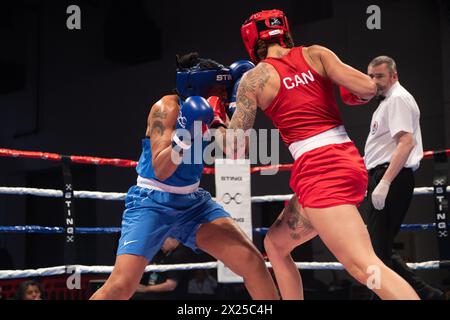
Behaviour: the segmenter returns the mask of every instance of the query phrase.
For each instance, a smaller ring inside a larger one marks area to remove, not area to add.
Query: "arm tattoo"
[[[249,129],[253,126],[256,115],[256,89],[256,79],[253,75],[251,70],[242,80],[239,86],[236,103],[237,107],[235,112],[230,122],[229,127],[231,129],[241,129],[245,130]]]
[[[230,129],[240,129],[247,130],[253,127],[254,122],[256,115],[256,108],[241,107],[241,108],[238,107],[235,112],[229,126]],[[242,98],[241,100],[241,104],[243,102]],[[239,97],[238,100],[239,102]]]
[[[152,118],[157,118],[166,119],[167,115],[167,112],[164,111],[158,108],[159,109],[155,110],[154,114],[153,112]]]
[[[164,125],[161,121],[157,120],[156,120],[152,122],[151,130],[151,134],[149,135],[153,136],[154,134],[158,134],[159,136],[163,136],[165,130],[165,126]]]
[[[247,130],[253,127],[256,115],[257,103],[257,97],[259,92],[263,91],[270,77],[268,67],[264,64],[262,64],[257,67],[246,74],[242,80],[239,86],[236,103],[237,107],[229,126],[230,129],[240,129]]]
[[[263,64],[260,65],[259,68],[256,73],[259,81],[258,82],[259,89],[262,91],[270,78],[270,71],[267,65],[263,63]]]

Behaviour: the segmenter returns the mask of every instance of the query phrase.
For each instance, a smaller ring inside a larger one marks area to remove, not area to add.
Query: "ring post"
[[[230,213],[232,217],[242,230],[252,239],[252,232],[251,201],[250,166],[250,161],[243,159],[231,160],[233,159],[215,159],[215,166],[216,200],[226,211]],[[218,281],[221,283],[242,283],[243,279],[226,267],[219,260],[218,267]]]

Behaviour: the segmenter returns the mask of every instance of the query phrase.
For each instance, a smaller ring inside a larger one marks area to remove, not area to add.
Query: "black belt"
[[[381,169],[387,169],[389,165],[389,163],[382,163],[384,164],[377,165],[377,166],[373,168],[368,171],[370,175],[372,175],[377,171]]]
[[[385,163],[378,165],[367,172],[371,175],[373,175],[376,171],[380,170],[384,169],[383,170],[388,168],[390,163]],[[413,170],[410,168],[403,167],[401,170],[401,171],[406,170]]]

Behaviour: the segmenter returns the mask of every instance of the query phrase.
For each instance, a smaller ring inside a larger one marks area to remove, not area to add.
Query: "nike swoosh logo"
[[[124,242],[124,246],[125,246],[131,243],[139,241],[137,240],[131,240],[133,241],[128,241]]]

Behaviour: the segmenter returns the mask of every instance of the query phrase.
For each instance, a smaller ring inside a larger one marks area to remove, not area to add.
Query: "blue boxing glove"
[[[241,79],[245,72],[249,70],[254,68],[255,66],[252,62],[245,60],[238,60],[230,65],[230,67],[229,67],[233,83],[234,83],[240,79]]]
[[[190,148],[195,137],[203,134],[203,124],[208,126],[214,118],[214,114],[213,110],[207,101],[202,96],[191,96],[181,103],[179,113],[177,120],[175,133],[172,138],[172,145],[177,145],[183,149],[186,150]]]
[[[232,90],[230,96],[230,101],[228,109],[228,114],[230,118],[231,118],[236,108],[237,93],[240,81],[244,74],[249,70],[250,70],[256,66],[252,62],[245,60],[240,60],[235,62],[230,65],[230,71],[232,78],[233,85]]]

